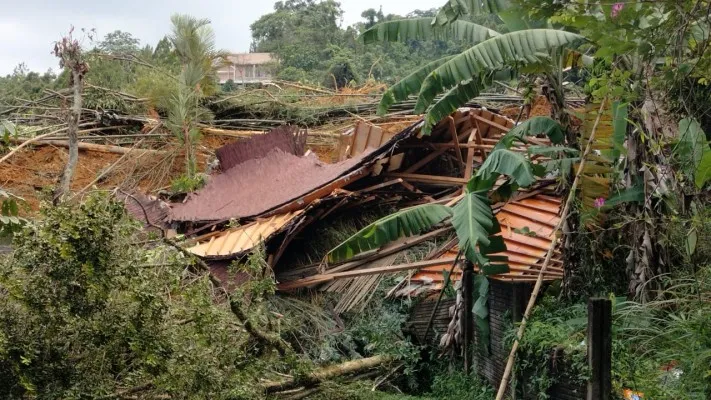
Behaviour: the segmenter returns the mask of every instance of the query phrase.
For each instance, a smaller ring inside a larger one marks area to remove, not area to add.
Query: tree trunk
[[[322,381],[332,378],[362,371],[377,367],[391,360],[390,356],[378,355],[372,357],[349,361],[341,364],[325,367],[315,371],[307,375],[302,379],[298,379],[292,378],[282,382],[272,382],[264,385],[265,390],[269,393],[279,392],[301,386],[311,386],[317,384]]]
[[[54,198],[55,203],[59,202],[65,196],[70,192],[70,186],[72,178],[78,159],[78,129],[82,106],[83,75],[81,71],[74,69],[72,70],[73,96],[73,103],[67,119],[68,129],[67,129],[69,148],[69,158],[63,173],[59,184],[55,191]]]

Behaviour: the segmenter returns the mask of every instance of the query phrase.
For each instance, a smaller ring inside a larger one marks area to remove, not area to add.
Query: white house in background
[[[231,79],[236,83],[259,83],[268,82],[272,80],[270,68],[270,64],[277,60],[269,53],[234,53],[227,57],[227,63],[219,68],[217,74],[221,85]]]

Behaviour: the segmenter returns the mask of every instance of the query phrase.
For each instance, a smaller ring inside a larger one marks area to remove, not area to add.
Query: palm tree
[[[213,94],[216,90],[216,70],[218,63],[226,57],[226,52],[216,50],[214,33],[208,19],[197,19],[191,16],[175,14],[171,18],[172,26],[172,33],[169,37],[182,64],[181,72],[177,78],[178,86],[169,103],[168,118],[167,125],[171,130],[185,146],[186,162],[186,174],[189,181],[194,181],[196,170],[196,161],[193,147],[200,134],[198,127],[198,122],[213,118],[211,114],[206,108],[201,106],[201,101],[205,96]]]

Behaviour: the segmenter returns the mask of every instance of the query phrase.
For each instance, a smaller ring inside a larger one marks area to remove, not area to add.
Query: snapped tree
[[[69,192],[72,178],[78,159],[78,127],[81,116],[83,83],[84,77],[89,68],[84,58],[80,42],[73,36],[74,28],[73,26],[67,35],[54,44],[53,54],[59,58],[59,64],[61,68],[66,68],[69,72],[69,82],[73,94],[71,108],[67,115],[67,131],[69,146],[69,157],[61,178],[60,182],[55,189],[53,198],[55,203],[62,200]]]

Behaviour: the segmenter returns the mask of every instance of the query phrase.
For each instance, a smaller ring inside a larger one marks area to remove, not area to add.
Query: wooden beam
[[[470,180],[473,173],[473,161],[474,157],[475,149],[470,146],[467,150],[467,159],[465,167],[464,179],[468,181]],[[468,145],[473,143],[474,138],[478,136],[478,128],[473,128],[468,139],[467,144]],[[484,158],[482,156],[482,161]],[[484,152],[482,149],[482,153]]]
[[[493,121],[484,118],[479,115],[473,114],[472,113],[473,118],[478,121],[480,121],[487,124],[492,127],[498,129],[504,133],[509,131],[509,128],[505,126],[499,124]]]
[[[438,151],[442,149],[449,149],[457,147],[452,143],[425,143],[421,144],[409,144],[400,146],[403,148],[422,148],[429,147],[437,149]],[[493,150],[496,145],[482,144],[473,143],[473,142],[471,143],[460,143],[459,146],[461,148],[469,148],[489,150]],[[512,147],[510,150],[514,151],[525,152],[528,150],[521,146],[516,147]]]
[[[372,191],[403,182],[403,180],[404,179],[399,178],[395,179],[378,184],[356,191],[355,192],[356,194],[360,193],[364,193]]]
[[[360,257],[356,256],[349,261],[338,266],[322,271],[325,273],[334,273],[353,269],[364,264],[375,261],[379,259],[393,254],[436,237],[451,230],[452,226],[447,226],[419,236],[406,238],[400,242],[396,242],[365,254]]]
[[[459,139],[457,134],[456,127],[454,120],[451,116],[448,116],[449,127],[449,131],[452,137],[452,142],[454,146],[456,155],[458,160],[463,168],[467,167],[462,157]]]
[[[111,145],[104,145],[80,142],[77,144],[79,150],[108,153],[119,154],[126,154],[130,152],[137,153],[165,154],[168,152],[165,151],[149,149],[134,149],[130,147],[126,147]],[[69,142],[66,140],[41,140],[33,143],[34,146],[46,146],[69,147]]]
[[[378,274],[400,272],[435,265],[446,263],[452,264],[456,258],[452,258],[431,260],[382,267],[378,267],[341,272],[321,274],[310,277],[289,282],[277,285],[277,290],[291,290],[332,281],[338,279],[350,278]]]
[[[427,183],[449,185],[460,185],[465,184],[469,181],[466,178],[452,177],[419,174],[401,173],[386,173],[385,176],[405,179],[409,181],[422,182]]]
[[[411,173],[415,172],[421,168],[441,155],[449,149],[454,147],[454,143],[442,143],[439,145],[451,145],[448,147],[442,146],[442,147],[424,157],[420,160],[408,168],[403,172],[407,173]],[[402,145],[398,147],[404,148],[413,147],[419,148],[424,147],[436,147],[437,144],[424,142],[426,143],[415,145]],[[467,137],[467,133],[462,133],[457,137],[457,141],[459,142]]]
[[[412,173],[417,171],[444,153],[449,149],[445,147],[442,147],[427,155],[411,166],[407,168],[404,172],[407,173]]]

